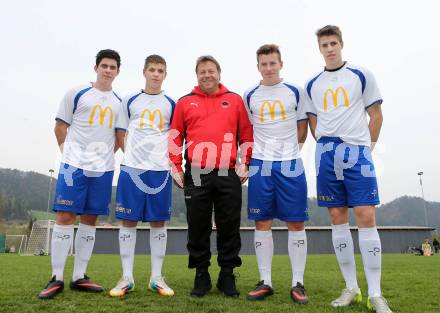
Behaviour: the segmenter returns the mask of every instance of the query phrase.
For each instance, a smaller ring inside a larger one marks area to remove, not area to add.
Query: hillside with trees
[[[0,168],[0,220],[6,221],[27,222],[34,211],[46,212],[50,177],[45,175],[34,172],[26,172],[14,169],[4,169]],[[377,208],[377,224],[384,226],[424,226],[425,222],[424,213],[424,201],[418,197],[402,196],[388,203],[381,205]],[[171,224],[175,226],[182,226],[186,225],[186,210],[184,200],[183,191],[173,186],[173,208]],[[312,198],[308,200],[310,220],[306,225],[313,226],[329,226],[329,221],[328,215],[326,209],[317,206],[316,199]],[[429,225],[440,229],[440,202],[426,202],[425,203],[428,214]],[[247,201],[247,186],[243,186],[242,226],[253,226],[253,222],[248,220],[246,211]],[[100,222],[116,223],[116,219],[114,218],[115,186],[113,189],[112,212],[108,217]],[[54,188],[56,184],[56,180],[54,177],[52,185],[52,190],[50,202],[50,211],[52,206]],[[274,226],[284,226],[284,223],[275,220]],[[350,224],[355,225],[354,220],[352,216]]]

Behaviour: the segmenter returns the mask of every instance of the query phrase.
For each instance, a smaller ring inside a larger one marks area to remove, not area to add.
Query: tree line
[[[15,169],[0,169],[0,220],[26,222],[30,220],[32,211],[47,211],[50,177],[36,172],[26,172]],[[383,226],[425,226],[424,203],[427,209],[429,225],[440,230],[440,202],[424,202],[420,197],[402,196],[388,203],[379,206],[377,210],[377,224]],[[171,226],[186,226],[186,212],[183,191],[173,186],[172,215]],[[308,202],[310,219],[307,226],[330,226],[327,209],[318,207],[314,198],[309,198]],[[243,186],[242,226],[253,226],[253,222],[248,220],[246,211],[247,203],[247,186]],[[111,213],[103,222],[115,223],[114,213],[115,199],[115,186],[113,189]],[[52,208],[54,188],[57,182],[54,177],[51,190],[49,212]],[[285,224],[276,219],[273,226],[284,226]],[[353,218],[349,224],[355,225]]]

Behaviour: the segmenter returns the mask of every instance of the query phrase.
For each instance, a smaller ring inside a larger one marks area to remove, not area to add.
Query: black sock
[[[231,267],[222,267],[220,273],[223,274],[232,274],[233,272],[233,268]]]
[[[208,267],[197,267],[196,270],[196,274],[204,273],[208,273]]]

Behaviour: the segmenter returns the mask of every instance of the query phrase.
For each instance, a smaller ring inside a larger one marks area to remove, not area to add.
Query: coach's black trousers
[[[239,252],[241,247],[240,228],[240,215],[242,198],[241,183],[234,169],[220,170],[215,169],[207,174],[200,174],[200,169],[187,167],[184,178],[184,192],[187,211],[188,233],[188,242],[187,247],[189,254],[189,268],[207,267],[210,266],[211,251],[210,250],[210,237],[212,229],[212,211],[214,210],[215,221],[217,232],[217,237],[218,265],[221,267],[237,267],[241,265],[241,260],[239,256]]]

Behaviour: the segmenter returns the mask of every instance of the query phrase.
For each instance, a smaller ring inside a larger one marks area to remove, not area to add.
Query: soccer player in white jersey
[[[99,292],[104,291],[102,287],[90,281],[89,277],[85,274],[88,262],[91,256],[95,240],[96,223],[98,215],[108,215],[111,199],[114,164],[115,138],[115,125],[122,101],[112,89],[112,82],[119,73],[120,63],[120,56],[116,51],[107,49],[99,52],[96,57],[95,71],[97,75],[96,81],[79,87],[74,88],[67,92],[60,104],[56,117],[55,134],[62,153],[62,159],[56,189],[53,209],[56,213],[56,221],[52,234],[51,245],[52,277],[46,288],[40,292],[39,298],[44,299],[52,298],[64,289],[63,274],[66,260],[74,236],[74,223],[77,215],[80,215],[80,223],[74,240],[75,254],[74,269],[70,289],[89,292]]]
[[[118,182],[116,200],[116,217],[123,221],[119,232],[119,242],[123,273],[122,277],[117,284],[110,292],[110,296],[122,296],[134,289],[133,267],[135,251],[137,221],[150,222],[151,277],[148,288],[163,296],[173,296],[174,292],[165,282],[161,272],[166,250],[167,236],[165,221],[170,220],[171,206],[172,180],[169,172],[170,168],[168,160],[168,136],[175,103],[161,88],[166,75],[166,61],[160,55],[151,55],[146,58],[143,72],[145,79],[145,89],[139,91],[130,95],[123,100],[121,113],[117,128],[117,136],[119,144],[123,149],[125,153]]]
[[[304,95],[301,88],[293,84],[285,82],[279,75],[283,65],[280,51],[277,45],[269,44],[260,47],[257,51],[257,67],[262,77],[259,84],[250,88],[244,95],[244,99],[254,131],[254,144],[250,166],[250,172],[248,196],[248,215],[249,219],[255,220],[256,229],[254,238],[256,255],[260,276],[260,280],[255,289],[248,293],[247,300],[261,300],[274,293],[272,286],[271,269],[274,246],[271,228],[273,219],[277,218],[287,223],[288,229],[288,248],[292,269],[292,287],[290,293],[292,300],[297,303],[305,304],[309,301],[304,288],[303,277],[306,263],[307,243],[304,222],[308,220],[307,205],[307,185],[303,165],[300,156],[300,144],[304,143],[307,135],[307,117],[304,104]]]
[[[317,189],[318,206],[328,207],[332,225],[332,241],[337,258],[346,286],[339,298],[331,302],[332,307],[347,306],[362,299],[361,292],[357,283],[353,241],[348,222],[349,218],[348,208],[353,207],[359,234],[359,244],[368,286],[368,307],[379,313],[387,313],[391,312],[381,292],[381,243],[375,221],[375,205],[379,204],[378,189],[371,152],[378,139],[383,119],[381,111],[382,99],[374,77],[368,70],[343,61],[341,53],[343,42],[339,27],[329,25],[319,29],[317,33],[319,48],[325,62],[325,69],[306,83],[305,90],[308,102],[307,109],[311,131],[317,142],[316,155]]]

